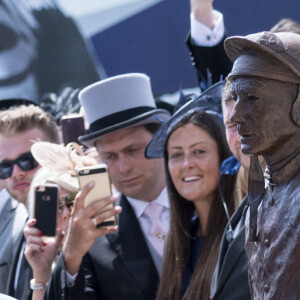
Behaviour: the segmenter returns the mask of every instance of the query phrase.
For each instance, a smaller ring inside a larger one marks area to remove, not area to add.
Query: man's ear
[[[292,107],[292,109],[291,113],[293,121],[299,126],[300,126],[300,85],[298,85],[298,94],[297,98]]]

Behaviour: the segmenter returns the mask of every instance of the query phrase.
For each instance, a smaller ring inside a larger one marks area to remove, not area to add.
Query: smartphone
[[[79,144],[78,137],[82,135],[86,134],[86,131],[84,123],[84,119],[82,116],[78,115],[71,115],[67,116],[63,116],[61,120],[62,136],[62,138],[64,145],[67,145],[68,143],[75,142]]]
[[[36,218],[36,223],[35,227],[39,229],[43,234],[45,236],[55,236],[56,234],[57,223],[58,205],[58,193],[59,189],[58,185],[54,184],[45,184],[43,185],[37,185],[35,188],[34,214],[34,218]]]
[[[110,196],[112,195],[112,191],[111,184],[108,172],[107,164],[100,164],[94,166],[84,167],[80,168],[77,173],[79,182],[80,188],[81,189],[90,182],[92,181],[96,182],[94,187],[85,198],[84,206],[86,207],[94,202]],[[115,216],[114,216],[97,225],[97,227],[107,227],[116,225],[116,220]],[[103,211],[113,208],[113,204],[109,204]]]

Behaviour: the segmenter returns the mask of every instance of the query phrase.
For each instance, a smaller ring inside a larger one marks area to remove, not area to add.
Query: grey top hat
[[[170,117],[170,113],[162,109],[157,109],[152,92],[149,78],[147,75],[138,73],[130,73],[109,78],[95,83],[83,89],[79,94],[79,100],[84,109],[85,114],[89,127],[88,134],[78,138],[80,142],[90,146],[94,145],[96,140],[100,137],[111,132],[128,127],[153,123],[165,123]]]
[[[221,104],[222,92],[225,85],[225,81],[220,81],[212,86],[206,90],[197,98],[188,102],[175,112],[173,116],[155,133],[145,149],[145,158],[160,158],[164,156],[165,143],[169,134],[177,124],[187,116],[197,111],[203,111],[209,114],[214,115],[222,121],[222,111]]]
[[[294,33],[286,32],[272,33],[274,32],[262,32],[245,36],[235,36],[227,38],[224,44],[227,54],[233,63],[242,55],[246,53],[254,53],[271,60],[275,63],[279,63],[288,70],[287,74],[271,74],[271,72],[261,69],[253,70],[246,70],[244,75],[242,70],[233,68],[232,72],[230,73],[228,77],[248,75],[258,76],[285,81],[297,83],[300,83],[300,35]]]

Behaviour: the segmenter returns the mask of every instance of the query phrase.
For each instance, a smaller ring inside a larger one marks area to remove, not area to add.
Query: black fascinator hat
[[[215,115],[222,120],[222,108],[221,101],[223,89],[225,85],[225,81],[220,81],[212,86],[206,90],[197,98],[186,103],[174,113],[172,117],[155,133],[145,149],[145,157],[149,159],[154,158],[160,158],[164,156],[164,149],[166,140],[169,134],[172,130],[182,119],[196,111],[204,111],[207,113]]]

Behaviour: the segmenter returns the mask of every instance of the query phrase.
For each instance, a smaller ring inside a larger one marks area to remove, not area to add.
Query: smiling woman
[[[187,124],[175,130],[169,139],[167,148],[168,156],[168,167],[171,178],[177,191],[186,199],[193,202],[197,208],[197,211],[201,212],[204,207],[209,207],[213,199],[215,191],[217,187],[217,183],[219,172],[220,160],[219,162],[218,146],[215,140],[207,132],[197,125],[191,124]],[[202,224],[202,231],[206,231]],[[207,202],[208,206],[205,205]]]
[[[183,298],[190,299],[192,294],[196,299],[208,299],[210,282],[217,259],[220,242],[227,220],[218,189],[219,168],[222,161],[231,155],[227,145],[222,121],[217,116],[202,111],[198,111],[186,116],[183,120],[176,125],[169,135],[165,147],[165,157],[168,189],[170,197],[171,215],[171,228],[165,256],[161,287],[158,294],[158,299],[176,299]],[[231,214],[234,209],[233,193],[234,185],[234,176],[225,176],[221,182],[222,192],[226,197]],[[170,280],[170,276],[175,276],[174,280]]]
[[[234,209],[234,202],[233,193],[235,182],[235,176],[222,176],[219,180],[219,169],[222,161],[231,155],[226,139],[224,126],[219,114],[211,111],[212,104],[196,99],[175,114],[153,138],[147,148],[145,152],[153,157],[162,155],[158,145],[163,143],[167,186],[169,195],[171,212],[171,226],[165,251],[162,275],[157,296],[157,299],[208,299],[210,294],[210,283],[217,260],[221,239],[227,220],[226,214],[222,204],[218,183],[220,179],[220,188],[227,201],[228,210],[231,214]]]

